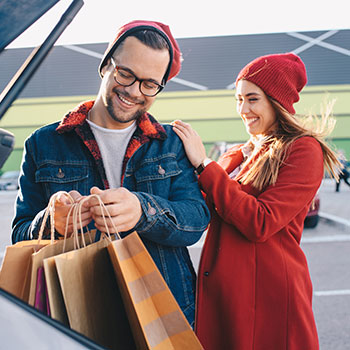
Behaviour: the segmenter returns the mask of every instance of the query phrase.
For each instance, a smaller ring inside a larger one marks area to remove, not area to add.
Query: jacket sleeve
[[[29,138],[25,143],[21,172],[19,180],[20,188],[16,199],[14,220],[12,222],[12,243],[24,240],[29,240],[37,237],[40,228],[47,204],[46,197],[42,190],[41,186],[35,182],[35,177],[36,165],[31,155],[31,144]],[[47,226],[44,232],[47,232]]]
[[[187,158],[181,142],[176,135],[176,144],[178,144],[176,151],[177,163],[182,172],[173,178],[171,184],[170,195],[165,198],[159,193],[157,195],[144,192],[134,192],[138,197],[142,206],[143,214],[139,222],[135,228],[140,235],[150,240],[160,244],[171,246],[188,246],[197,242],[207,227],[210,219],[210,214],[200,189],[197,177],[194,173],[194,169],[189,162]]]
[[[268,188],[256,197],[244,191],[240,183],[235,180],[229,178],[225,170],[216,163],[209,164],[202,173],[200,177],[200,183],[215,208],[218,215],[227,223],[234,226],[249,240],[259,242],[265,241],[284,227],[300,213],[308,208],[320,185],[323,177],[323,154],[318,141],[311,137],[302,137],[294,142],[290,148],[289,154],[284,164],[279,171],[277,182]]]

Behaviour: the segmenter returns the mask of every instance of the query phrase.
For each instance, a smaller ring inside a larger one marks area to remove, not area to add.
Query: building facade
[[[335,100],[333,112],[338,122],[328,142],[344,150],[349,160],[350,153],[350,30],[326,30],[322,31],[208,37],[198,38],[178,38],[184,60],[180,74],[169,82],[164,90],[158,97],[150,112],[161,122],[170,122],[176,119],[181,119],[190,123],[201,135],[208,149],[220,142],[234,143],[245,141],[248,136],[235,108],[234,89],[234,79],[242,67],[257,56],[274,53],[293,52],[299,55],[305,63],[308,75],[308,84],[301,94],[301,100],[296,105],[297,114],[321,113],[327,102]],[[15,133],[16,141],[14,150],[4,165],[2,171],[19,169],[23,151],[24,140],[37,128],[62,118],[64,114],[82,101],[94,98],[98,91],[100,80],[97,70],[100,61],[108,43],[61,46],[55,46],[20,95],[0,121],[0,127]],[[5,49],[0,55],[0,90],[2,91],[33,49],[29,48]]]

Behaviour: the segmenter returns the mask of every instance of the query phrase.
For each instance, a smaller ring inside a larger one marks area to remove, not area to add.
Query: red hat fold
[[[171,79],[176,76],[179,72],[181,68],[182,57],[180,49],[176,41],[172,35],[169,26],[159,22],[150,21],[142,20],[137,20],[130,22],[119,28],[118,32],[115,39],[110,43],[105,52],[102,60],[99,67],[99,73],[102,77],[101,70],[106,64],[108,60],[122,41],[133,33],[138,31],[147,30],[152,30],[160,34],[167,42],[170,49],[170,61],[166,72],[163,79],[165,82]]]
[[[241,70],[236,79],[236,87],[239,80],[244,79],[250,81],[258,86],[269,96],[278,102],[290,113],[295,114],[295,110],[293,104],[299,100],[299,93],[307,83],[307,76],[305,66],[300,57],[292,53],[285,53],[281,54],[273,54],[259,57],[249,63]]]

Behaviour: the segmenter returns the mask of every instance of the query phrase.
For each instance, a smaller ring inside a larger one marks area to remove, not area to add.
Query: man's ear
[[[108,68],[111,63],[109,58],[106,63],[101,69],[101,74],[102,78],[103,78],[108,69]]]

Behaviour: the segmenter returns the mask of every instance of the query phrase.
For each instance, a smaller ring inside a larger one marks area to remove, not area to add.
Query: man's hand
[[[104,211],[106,222],[104,221],[102,209],[99,204],[98,200],[95,197],[88,200],[87,204],[90,208],[90,211],[95,222],[96,228],[103,232],[107,232],[106,225],[107,224],[110,233],[117,233],[114,231],[120,232],[127,231],[135,227],[142,214],[142,210],[140,202],[137,196],[125,188],[122,187],[117,189],[100,190],[99,188],[93,187],[90,192],[99,196],[106,207],[113,222],[109,219],[108,214]]]
[[[69,198],[65,195],[60,195],[56,200],[54,204],[55,210],[54,221],[55,219],[55,229],[59,234],[64,235],[66,230],[66,225],[68,225],[67,232],[68,238],[72,234],[73,230],[73,220],[72,211],[67,222],[67,217],[70,210],[73,204]],[[83,205],[81,210],[82,226],[83,227],[87,226],[92,220],[92,216],[91,216],[89,208]],[[73,199],[75,203],[80,202],[84,198],[79,192],[75,191],[70,191],[69,194]],[[81,228],[78,222],[78,229]]]

